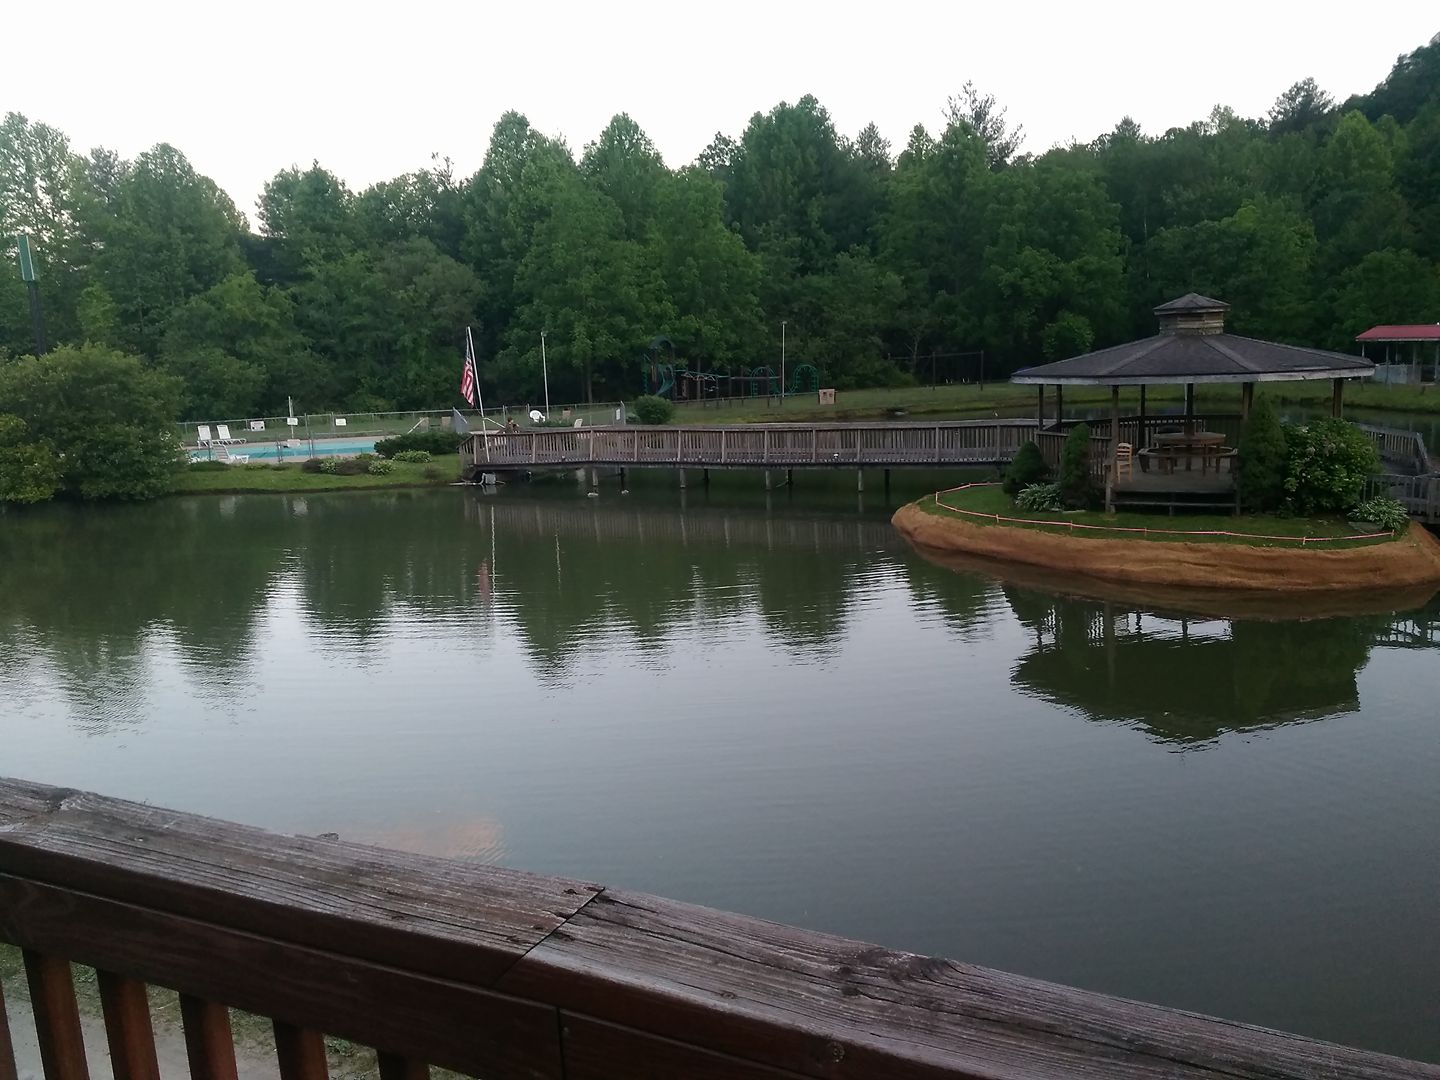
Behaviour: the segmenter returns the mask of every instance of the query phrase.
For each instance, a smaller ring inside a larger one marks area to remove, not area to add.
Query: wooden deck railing
[[[1402,465],[1409,471],[1422,475],[1431,473],[1434,469],[1423,435],[1417,431],[1384,428],[1371,425],[1360,424],[1356,425],[1370,437],[1385,462]]]
[[[1009,461],[1021,444],[1032,437],[1037,425],[1032,419],[919,423],[622,427],[525,430],[511,434],[472,435],[461,448],[465,464],[488,469],[670,466],[713,468],[878,467],[997,464]]]
[[[17,781],[0,781],[0,937],[22,947],[46,1080],[88,1080],[69,962],[97,968],[115,1080],[158,1080],[146,983],[178,990],[191,1074],[197,1080],[233,1080],[236,1071],[226,1006],[272,1018],[281,1080],[325,1080],[324,1032],[376,1048],[382,1080],[423,1080],[432,1064],[486,1078],[735,1078],[1135,1078],[1440,1078],[1440,1068],[864,944],[592,884],[316,839],[294,838],[180,813]],[[7,1027],[0,1021],[0,1078],[15,1078]]]

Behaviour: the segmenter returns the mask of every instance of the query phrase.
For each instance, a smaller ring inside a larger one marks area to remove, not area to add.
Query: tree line
[[[783,320],[789,364],[813,363],[829,386],[858,387],[974,374],[952,357],[982,349],[992,373],[1154,333],[1152,306],[1192,289],[1230,301],[1235,332],[1344,349],[1372,323],[1440,321],[1440,37],[1400,59],[1378,88],[1339,104],[1308,78],[1287,89],[1264,118],[1245,118],[1222,106],[1189,126],[1151,135],[1127,117],[1099,138],[1032,154],[996,99],[965,84],[934,131],[917,124],[903,147],[892,147],[871,124],[850,139],[812,96],[754,115],[739,136],[718,135],[693,164],[671,170],[633,119],[621,113],[578,154],[511,111],[495,124],[482,168],[459,178],[447,160],[355,192],[319,164],[279,171],[261,194],[255,226],[174,147],[163,143],[129,161],[101,147],[81,154],[58,129],[11,112],[0,126],[0,360],[33,351],[27,296],[14,267],[14,235],[32,236],[51,342],[118,349],[179,380],[178,411],[193,418],[275,414],[290,396],[304,410],[443,407],[455,401],[464,326],[474,325],[486,396],[516,403],[539,398],[543,330],[553,399],[634,397],[644,391],[641,357],[662,336],[679,364],[718,373],[778,363]]]

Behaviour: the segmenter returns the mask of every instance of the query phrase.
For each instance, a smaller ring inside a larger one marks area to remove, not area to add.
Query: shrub
[[[190,472],[221,472],[226,470],[230,467],[226,462],[207,460],[192,462],[189,466]]]
[[[367,463],[367,471],[370,475],[381,476],[388,475],[394,471],[395,465],[394,461],[378,458]]]
[[[1062,509],[1061,493],[1058,483],[1039,483],[1027,486],[1016,495],[1015,503],[1018,509],[1030,512],[1055,511]]]
[[[336,475],[340,473],[340,469],[341,463],[339,459],[333,458],[325,458],[319,460],[318,471],[325,474]]]
[[[674,414],[674,405],[670,400],[656,395],[643,395],[634,401],[630,410],[642,424],[653,425],[662,425],[668,423]]]
[[[403,450],[391,455],[390,460],[398,462],[415,463],[428,463],[432,461],[432,454],[426,450],[413,449],[415,450]]]
[[[0,502],[29,503],[43,502],[53,497],[63,483],[60,463],[50,446],[42,440],[29,441],[25,421],[13,416],[0,416]]]
[[[1356,505],[1348,515],[1352,521],[1373,523],[1384,529],[1397,532],[1407,527],[1409,523],[1409,514],[1404,505],[1393,498],[1382,496],[1377,496]]]
[[[427,466],[424,470],[422,474],[425,480],[430,481],[436,481],[442,478],[442,472],[440,468],[432,464]]]
[[[1062,502],[1065,506],[1073,508],[1088,508],[1095,502],[1096,492],[1090,473],[1090,429],[1087,423],[1082,422],[1070,431],[1062,448],[1057,480]]]
[[[397,453],[416,450],[424,451],[436,456],[456,453],[463,437],[452,432],[440,431],[416,432],[392,437],[378,441],[375,446],[375,453],[381,457],[393,459]]]
[[[1015,497],[1024,489],[1040,483],[1048,478],[1050,471],[1035,441],[1028,441],[1020,447],[1005,473],[1002,487],[1006,494]]]
[[[1240,471],[1237,483],[1237,492],[1241,507],[1249,513],[1271,513],[1280,509],[1286,497],[1285,483],[1289,450],[1284,428],[1268,399],[1261,396],[1256,403],[1242,430],[1238,446]]]
[[[186,463],[172,422],[179,409],[181,381],[151,368],[138,358],[95,345],[56,348],[43,357],[23,356],[0,364],[0,397],[4,412],[19,422],[2,441],[7,449],[7,472],[30,477],[22,485],[32,493],[58,473],[58,489],[86,499],[148,499],[171,489],[176,473]]]
[[[1380,462],[1377,448],[1366,434],[1348,422],[1334,418],[1315,421],[1302,426],[1288,426],[1284,429],[1288,448],[1288,460],[1285,484],[1288,508],[1297,514],[1308,515],[1346,512],[1360,501],[1367,478],[1378,470]]]
[[[303,473],[314,474],[324,472],[323,465],[325,459],[315,458],[310,458],[303,461],[300,466],[300,469]]]

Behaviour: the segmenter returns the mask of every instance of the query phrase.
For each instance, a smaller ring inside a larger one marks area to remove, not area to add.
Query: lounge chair
[[[228,464],[247,464],[250,460],[250,456],[246,454],[232,454],[225,443],[219,443],[214,447],[215,453],[215,460]]]
[[[204,447],[210,445],[212,441],[212,437],[210,425],[197,425],[197,446]]]
[[[216,428],[218,441],[224,445],[232,445],[244,443],[246,440],[242,438],[235,438],[231,436],[228,425],[224,424],[217,424]]]

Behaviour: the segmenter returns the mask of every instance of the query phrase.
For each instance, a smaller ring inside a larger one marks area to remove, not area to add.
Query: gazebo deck
[[[1228,469],[1218,472],[1212,470],[1202,471],[1197,467],[1187,471],[1182,465],[1172,473],[1135,471],[1131,474],[1122,474],[1114,485],[1112,498],[1116,508],[1162,508],[1173,514],[1177,510],[1190,509],[1233,512],[1236,507],[1235,477]]]

